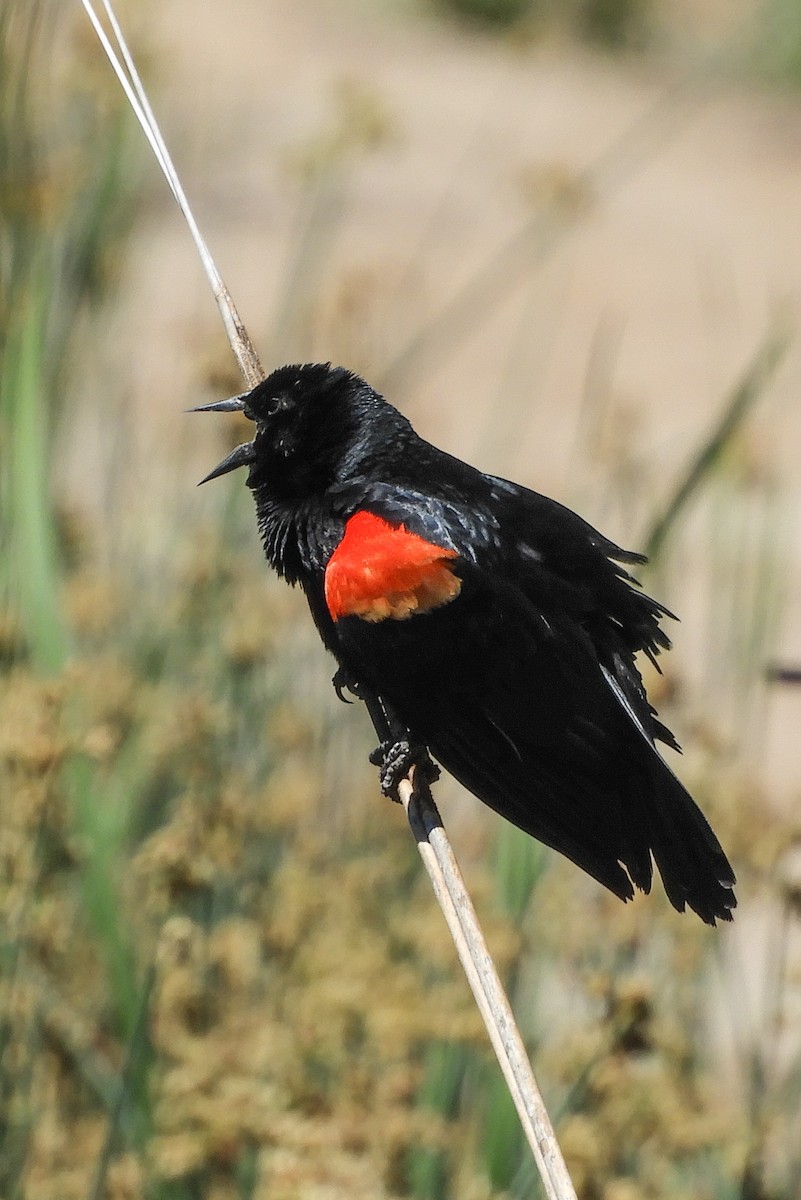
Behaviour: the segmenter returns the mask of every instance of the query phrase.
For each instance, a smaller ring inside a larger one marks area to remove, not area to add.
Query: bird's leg
[[[432,761],[425,746],[413,741],[407,728],[388,704],[373,691],[360,683],[341,665],[333,677],[332,682],[337,698],[346,703],[351,703],[343,692],[348,691],[355,697],[364,701],[381,744],[370,754],[369,759],[372,764],[380,767],[380,783],[383,794],[398,802],[398,785],[414,765],[427,783],[434,783],[439,777],[439,769]]]
[[[413,741],[407,728],[388,704],[369,689],[360,688],[359,694],[365,703],[377,734],[381,740],[379,745],[369,756],[370,763],[380,767],[380,781],[382,793],[394,801],[399,802],[398,788],[401,781],[415,765],[427,783],[434,783],[439,776],[439,768],[433,763],[425,746]]]

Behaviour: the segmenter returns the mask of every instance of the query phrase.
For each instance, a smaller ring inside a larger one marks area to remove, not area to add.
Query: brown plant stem
[[[410,773],[399,785],[399,793],[421,856],[452,937],[533,1154],[549,1200],[576,1200],[576,1194],[507,997],[485,939],[462,874],[429,787],[422,777],[415,779],[416,768],[412,767]]]

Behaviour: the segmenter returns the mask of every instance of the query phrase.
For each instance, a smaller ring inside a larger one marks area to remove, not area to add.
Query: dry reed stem
[[[576,1195],[537,1085],[510,1006],[482,932],[474,908],[428,785],[415,786],[414,766],[400,784],[399,793],[422,858],[477,1003],[533,1153],[549,1200],[576,1200]],[[149,103],[140,78],[109,0],[101,0],[123,61],[119,59],[89,0],[81,1],[186,220],[218,304],[229,341],[247,385],[252,388],[265,377],[261,363],[197,225]]]
[[[461,962],[484,1022],[533,1154],[549,1200],[575,1200],[576,1195],[510,1005],[487,944],[459,866],[428,785],[415,781],[415,770],[412,766],[410,773],[400,784],[399,793],[422,859],[455,944]]]

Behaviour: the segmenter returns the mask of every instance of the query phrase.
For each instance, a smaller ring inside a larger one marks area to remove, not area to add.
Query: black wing
[[[676,619],[668,609],[642,591],[625,566],[645,562],[644,556],[622,549],[564,505],[504,480],[494,478],[492,482],[505,543],[505,557],[519,586],[536,608],[569,614],[589,636],[611,692],[650,740],[657,739],[678,751],[679,746],[670,730],[656,719],[656,713],[648,701],[634,655],[643,651],[659,671],[658,655],[672,645],[660,624],[665,618]]]
[[[634,590],[610,556],[619,550],[567,510],[517,489],[511,509],[469,506],[378,484],[364,501],[373,512],[461,555],[462,592],[450,604],[419,617],[370,625],[352,616],[337,623],[340,656],[351,672],[385,697],[415,737],[427,744],[436,758],[473,793],[519,827],[566,855],[622,898],[650,888],[652,853],[672,903],[682,911],[687,904],[708,922],[731,916],[734,876],[717,839],[692,799],[655,750],[654,737],[671,738],[654,718],[633,660],[634,645],[661,647],[656,621],[663,608]]]

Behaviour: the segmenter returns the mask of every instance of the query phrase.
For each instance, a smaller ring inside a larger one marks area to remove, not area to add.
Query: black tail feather
[[[647,809],[651,849],[667,895],[674,907],[682,913],[687,905],[706,923],[714,925],[718,919],[730,922],[737,903],[733,889],[736,881],[732,868],[716,836],[701,811],[683,786],[660,759],[661,769],[648,796]]]

